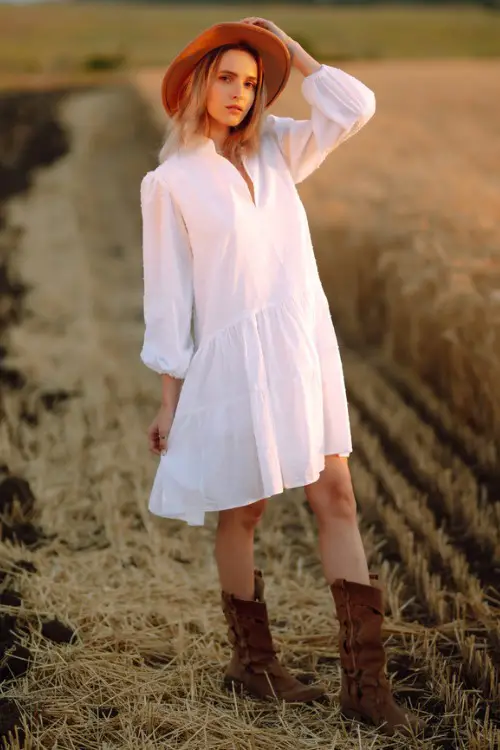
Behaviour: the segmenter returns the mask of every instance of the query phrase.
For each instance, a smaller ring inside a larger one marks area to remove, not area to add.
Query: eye
[[[251,88],[255,89],[256,88],[256,84],[252,82],[248,81],[247,84],[249,84]]]
[[[226,75],[222,75],[218,78],[220,78],[220,80],[229,80],[229,76]]]

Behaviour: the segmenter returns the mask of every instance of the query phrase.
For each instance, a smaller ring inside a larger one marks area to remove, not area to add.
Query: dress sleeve
[[[145,365],[159,374],[167,374],[180,379],[184,379],[194,351],[191,325],[194,295],[193,290],[192,253],[185,224],[168,188],[154,172],[148,172],[142,180],[140,189],[142,220],[142,231],[145,333],[140,358]]]
[[[376,101],[374,92],[356,78],[337,68],[323,64],[318,70],[303,79],[301,87],[303,97],[311,106],[311,116],[309,120],[296,120],[290,117],[278,117],[274,115],[268,115],[266,122],[277,138],[280,149],[287,163],[295,183],[301,182],[319,166],[330,152],[356,133],[368,122],[375,112]]]

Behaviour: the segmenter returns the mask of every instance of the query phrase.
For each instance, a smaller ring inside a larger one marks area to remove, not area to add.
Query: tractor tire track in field
[[[203,530],[155,522],[145,508],[151,472],[145,467],[143,431],[156,403],[153,381],[137,362],[143,322],[137,305],[142,286],[138,225],[138,178],[153,153],[154,140],[139,105],[114,91],[111,106],[104,93],[80,94],[65,109],[65,123],[72,136],[69,158],[42,181],[30,205],[39,222],[47,212],[42,193],[48,189],[68,221],[67,228],[46,224],[50,242],[31,234],[20,252],[42,292],[39,298],[48,328],[16,335],[26,354],[40,336],[54,358],[43,367],[44,348],[34,352],[40,366],[32,383],[28,374],[3,367],[5,443],[18,474],[5,462],[7,478],[30,497],[29,522],[42,517],[49,536],[36,527],[38,544],[29,547],[30,559],[23,562],[4,535],[0,547],[4,569],[21,571],[23,647],[29,654],[29,669],[12,674],[0,671],[6,693],[0,717],[38,746],[136,747],[201,747],[194,739],[213,707],[216,723],[205,728],[212,745],[235,748],[280,746],[285,750],[309,747],[313,735],[321,747],[351,748],[353,743],[380,750],[401,749],[401,743],[340,722],[340,717],[288,710],[286,714],[222,694],[212,675],[223,668],[221,624],[213,558],[213,521]],[[350,461],[362,532],[371,568],[379,573],[387,595],[388,666],[397,698],[421,710],[428,717],[430,739],[406,740],[405,748],[483,750],[500,748],[499,504],[495,449],[459,423],[425,385],[382,356],[341,346],[355,446]],[[338,689],[338,651],[318,556],[315,522],[300,487],[271,502],[256,542],[265,567],[273,630],[291,668],[316,670],[336,693]],[[14,629],[13,607],[20,609],[21,593],[6,587],[0,597],[3,630]],[[1,309],[18,311],[1,317],[3,334],[14,321],[22,325],[24,309],[4,285]],[[1,245],[4,277],[12,280],[13,246]],[[48,602],[56,621],[52,632],[45,621],[40,633],[34,625]],[[33,482],[39,479],[44,498],[36,499],[22,475],[24,465]],[[42,252],[50,273],[29,259],[34,252]],[[70,653],[47,645],[44,639],[76,646]],[[55,282],[65,293],[52,298],[49,287]],[[4,226],[1,239],[13,238],[14,228]],[[69,271],[59,261],[59,246],[64,248]],[[116,141],[118,122],[127,122],[127,128]],[[19,290],[24,280],[16,277],[9,287]],[[48,97],[45,111],[55,112]],[[35,439],[39,422],[44,432]]]

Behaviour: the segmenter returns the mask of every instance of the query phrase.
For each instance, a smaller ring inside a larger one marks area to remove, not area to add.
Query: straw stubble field
[[[219,679],[228,653],[213,556],[214,515],[202,529],[154,518],[147,511],[147,498],[157,461],[147,452],[145,430],[158,405],[159,381],[137,358],[143,333],[138,181],[152,167],[159,133],[135,88],[57,93],[1,102],[3,122],[12,124],[1,146],[10,158],[10,195],[5,204],[1,246],[3,347],[0,439],[3,459],[1,560],[5,572],[1,594],[3,659],[0,678],[17,677],[4,685],[0,730],[5,734],[10,723],[23,738],[4,746],[30,748],[500,748],[499,504],[494,440],[474,430],[417,375],[365,345],[380,331],[383,274],[370,276],[359,261],[363,239],[373,273],[377,250],[395,228],[395,236],[409,243],[416,230],[410,220],[429,219],[422,201],[434,206],[426,190],[420,162],[407,144],[407,175],[381,166],[395,130],[383,133],[390,122],[388,98],[398,105],[399,68],[382,65],[358,71],[384,101],[379,122],[330,157],[330,162],[300,187],[312,222],[318,260],[337,326],[345,334],[343,352],[355,448],[350,462],[371,569],[378,570],[387,589],[389,669],[398,698],[415,706],[430,720],[430,737],[413,740],[393,739],[343,721],[334,700],[340,683],[332,600],[323,579],[316,549],[316,529],[301,488],[272,499],[257,539],[257,562],[264,570],[272,625],[283,658],[293,670],[315,670],[327,684],[333,697],[330,706],[276,706],[225,694]],[[158,91],[154,72],[135,77],[142,94]],[[430,67],[410,73],[422,98]],[[297,77],[280,106],[290,112],[296,106]],[[435,66],[433,80],[460,77],[455,68]],[[379,314],[363,341],[361,326],[369,323],[368,304]],[[485,196],[492,184],[488,158],[483,160]],[[44,168],[35,169],[42,132]],[[480,147],[468,159],[479,175]],[[429,147],[434,155],[440,137],[428,134]],[[423,138],[424,122],[406,140]],[[351,296],[342,293],[342,283],[350,282]],[[470,82],[470,90],[479,102],[482,96]]]

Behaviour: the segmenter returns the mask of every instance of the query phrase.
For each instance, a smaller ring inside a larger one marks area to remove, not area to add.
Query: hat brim
[[[180,89],[185,80],[205,54],[216,47],[229,44],[247,43],[261,55],[267,92],[266,109],[274,102],[285,87],[290,75],[291,67],[290,54],[286,46],[274,33],[254,25],[238,22],[224,22],[208,28],[194,39],[176,56],[167,69],[162,80],[161,92],[163,105],[168,115],[172,116],[178,110]]]

